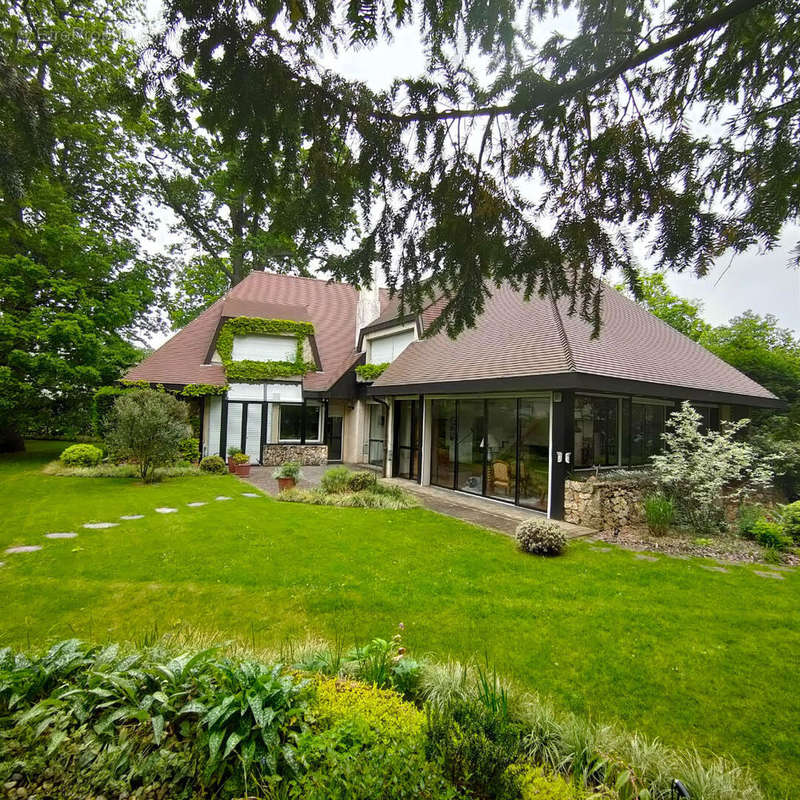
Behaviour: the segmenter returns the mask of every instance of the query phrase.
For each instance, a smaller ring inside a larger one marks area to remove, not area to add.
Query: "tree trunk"
[[[23,439],[17,429],[11,426],[0,426],[0,452],[21,452],[25,450],[25,444]]]
[[[232,238],[230,252],[231,266],[231,287],[235,286],[245,278],[247,274],[245,260],[245,245],[244,240],[246,221],[246,213],[244,207],[243,199],[241,197],[229,205]]]

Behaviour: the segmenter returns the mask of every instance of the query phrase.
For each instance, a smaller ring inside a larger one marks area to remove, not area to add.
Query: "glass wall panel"
[[[517,401],[513,398],[492,400],[487,401],[487,432],[486,443],[488,448],[487,455],[487,495],[493,497],[506,500],[513,500],[515,495],[514,486],[514,478],[516,467],[516,444],[517,432],[516,413]]]
[[[457,489],[478,494],[483,494],[483,469],[485,437],[484,400],[459,400],[457,408],[457,446],[456,450],[458,463],[457,480]]]
[[[518,472],[514,477],[519,486],[519,504],[536,510],[547,511],[548,504],[549,480],[550,402],[548,398],[520,398],[519,403],[519,465]]]
[[[405,478],[411,478],[412,415],[413,400],[402,400],[395,403],[397,434],[396,442],[397,452],[397,476]]]
[[[375,466],[382,466],[384,461],[385,435],[385,409],[384,405],[374,404],[369,406],[370,410],[369,432],[368,455],[368,463]]]
[[[636,465],[648,464],[650,456],[661,451],[663,443],[661,437],[664,430],[665,419],[669,409],[661,405],[638,403],[633,402],[631,408],[631,464]]]
[[[619,465],[619,399],[576,395],[574,416],[575,426],[574,456],[576,467],[610,466]]]
[[[431,400],[431,440],[432,444],[431,483],[446,488],[455,488],[455,480],[456,402],[452,400]]]

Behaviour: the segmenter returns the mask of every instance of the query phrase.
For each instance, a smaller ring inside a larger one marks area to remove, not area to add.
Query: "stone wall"
[[[584,481],[567,480],[565,484],[564,521],[600,530],[619,528],[639,524],[644,521],[643,505],[644,489],[590,478]]]
[[[278,466],[286,462],[298,462],[303,466],[322,465],[327,464],[328,454],[327,445],[313,444],[266,444],[263,451],[262,465],[267,466]]]

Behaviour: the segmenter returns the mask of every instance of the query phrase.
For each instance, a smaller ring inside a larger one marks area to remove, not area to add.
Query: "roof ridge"
[[[564,351],[567,363],[568,371],[576,372],[576,364],[572,350],[557,304],[555,297],[553,296],[552,289],[548,289],[548,295],[553,311],[559,335]]]

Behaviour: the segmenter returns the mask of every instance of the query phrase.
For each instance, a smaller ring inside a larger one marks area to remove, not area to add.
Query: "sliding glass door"
[[[504,397],[487,399],[435,399],[431,401],[431,484],[481,495],[547,512],[549,484],[550,434],[550,397]]]

